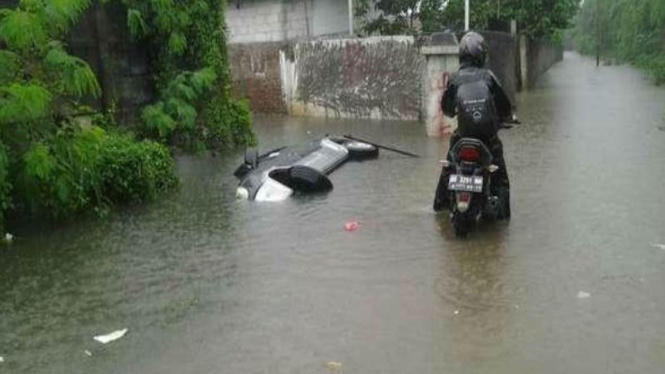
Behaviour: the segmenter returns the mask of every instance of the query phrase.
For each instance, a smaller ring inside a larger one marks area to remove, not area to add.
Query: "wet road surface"
[[[375,161],[348,163],[331,175],[336,189],[326,195],[297,198],[277,205],[234,201],[236,181],[231,175],[241,153],[216,158],[187,156],[178,159],[182,190],[155,204],[115,212],[109,220],[77,222],[52,229],[38,228],[18,230],[16,243],[0,251],[0,373],[328,373],[327,361],[342,362],[341,373],[663,373],[665,360],[665,249],[653,244],[665,244],[665,89],[654,87],[631,67],[595,67],[592,61],[570,54],[544,76],[536,90],[519,95],[519,115],[524,124],[502,134],[513,187],[513,221],[481,227],[465,240],[455,239],[446,218],[430,211],[444,146],[437,140],[424,138],[421,124],[398,122],[329,121],[272,117],[256,119],[262,149],[294,143],[325,133],[350,133],[421,153],[423,158],[413,159],[385,152]],[[93,340],[93,336],[128,327],[127,336],[104,347]],[[361,223],[358,232],[344,232],[343,224],[353,219]]]

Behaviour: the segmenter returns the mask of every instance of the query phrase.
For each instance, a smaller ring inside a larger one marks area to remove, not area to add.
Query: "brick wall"
[[[267,42],[265,43],[239,44],[232,44],[228,46],[229,57],[233,83],[233,91],[236,97],[249,99],[253,111],[267,113],[281,113],[285,114],[287,110],[282,95],[282,87],[280,73],[280,50],[289,48],[287,43],[279,42]]]

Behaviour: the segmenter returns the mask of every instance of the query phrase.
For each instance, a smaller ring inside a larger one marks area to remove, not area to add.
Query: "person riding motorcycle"
[[[460,67],[459,71],[451,76],[441,100],[441,108],[444,114],[450,117],[458,116],[458,128],[451,136],[449,149],[453,148],[454,144],[462,138],[469,137],[479,139],[487,146],[493,157],[493,164],[500,168],[492,175],[492,194],[499,197],[504,203],[503,208],[498,218],[510,218],[509,180],[503,153],[503,145],[497,134],[500,128],[510,128],[506,124],[513,119],[512,106],[510,100],[495,76],[490,70],[485,68],[487,49],[483,37],[475,32],[468,32],[462,38],[459,45],[459,57]],[[441,174],[434,201],[433,207],[435,211],[450,209],[450,200],[448,188],[448,180],[451,173],[445,166]],[[447,161],[453,161],[449,152]]]

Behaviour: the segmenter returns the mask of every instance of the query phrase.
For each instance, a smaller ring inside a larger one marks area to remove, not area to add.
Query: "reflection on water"
[[[325,373],[327,361],[341,362],[345,373],[555,373],[661,372],[665,361],[665,330],[662,252],[650,244],[665,242],[665,191],[659,187],[665,177],[665,133],[656,129],[662,125],[664,91],[652,87],[630,68],[612,67],[596,70],[591,62],[569,54],[541,82],[538,88],[518,97],[522,125],[502,134],[513,188],[513,221],[482,225],[466,240],[455,239],[446,217],[432,213],[430,207],[446,143],[424,137],[423,125],[414,122],[332,121],[278,117],[257,117],[257,127],[262,149],[297,143],[325,134],[352,134],[422,154],[419,160],[383,151],[377,160],[344,165],[330,176],[335,188],[329,194],[299,197],[276,205],[235,201],[234,167],[243,158],[240,150],[216,158],[184,156],[177,161],[183,188],[153,205],[122,209],[107,220],[87,220],[50,228],[22,228],[14,245],[0,248],[0,352],[2,373]],[[104,347],[93,341],[93,336],[128,327],[128,335]],[[359,231],[347,232],[342,226],[353,219],[360,223]],[[592,296],[580,301],[576,296],[582,289]]]

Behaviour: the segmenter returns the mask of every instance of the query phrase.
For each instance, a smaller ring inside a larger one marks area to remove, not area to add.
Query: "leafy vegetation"
[[[223,12],[227,2],[220,0],[189,0],[185,1],[165,0],[119,0],[126,6],[128,27],[134,37],[147,44],[155,57],[153,64],[156,72],[159,100],[144,108],[141,116],[143,134],[154,139],[192,149],[204,147],[213,148],[254,143],[255,139],[251,127],[251,116],[247,105],[233,100],[230,96],[230,75],[228,67]]]
[[[577,19],[574,34],[575,43],[579,51],[585,54],[598,55],[599,58],[614,59],[624,62],[630,62],[644,69],[654,76],[657,83],[665,83],[665,1],[661,0],[585,0]]]
[[[16,182],[19,200],[26,204],[25,209],[29,212],[61,218],[69,217],[92,209],[99,214],[104,214],[112,204],[117,203],[149,201],[176,185],[172,158],[167,148],[152,141],[137,142],[129,136],[106,132],[97,126],[81,127],[73,126],[58,133],[50,142],[34,142],[22,158],[24,166],[21,174]]]
[[[99,97],[101,90],[94,73],[86,62],[68,53],[62,39],[70,28],[91,5],[90,0],[22,0],[17,8],[0,10],[0,110],[0,230],[7,210],[16,213],[32,213],[60,218],[68,217],[90,210],[103,214],[111,204],[147,200],[174,186],[176,182],[172,160],[168,148],[153,142],[137,142],[128,135],[120,135],[113,129],[104,130],[78,117],[84,106],[80,103],[87,97]]]
[[[354,13],[363,20],[363,31],[369,34],[377,33],[383,35],[416,34],[416,29],[413,22],[417,19],[416,9],[420,0],[358,0],[356,4]],[[378,12],[378,16],[374,17],[369,17],[372,7]]]
[[[356,14],[364,20],[363,30],[368,33],[393,34],[413,34],[417,33],[414,20],[420,20],[422,32],[427,33],[449,29],[459,32],[464,29],[464,0],[360,0],[356,6]],[[568,27],[578,8],[578,0],[472,0],[470,14],[470,27],[477,30],[487,29],[491,21],[508,22],[513,19],[517,21],[522,33],[535,38],[547,38],[560,41],[562,30]],[[368,17],[373,6],[381,15],[376,20]]]

